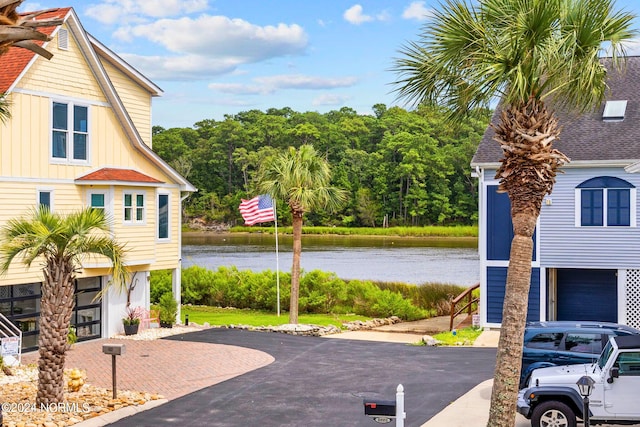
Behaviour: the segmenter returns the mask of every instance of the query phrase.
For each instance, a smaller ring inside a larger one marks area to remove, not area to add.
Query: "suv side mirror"
[[[619,378],[619,367],[612,367],[610,371],[610,375],[608,379],[607,378],[607,383],[611,384],[614,380],[612,379],[617,378]]]

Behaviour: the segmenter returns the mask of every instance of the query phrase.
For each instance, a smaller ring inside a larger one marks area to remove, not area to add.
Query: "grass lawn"
[[[288,313],[282,312],[279,318],[275,312],[267,312],[243,309],[234,309],[203,306],[195,306],[183,305],[181,311],[182,320],[184,321],[185,315],[189,315],[189,322],[194,322],[198,324],[203,324],[207,322],[211,325],[233,325],[268,326],[275,326],[289,323]],[[343,323],[358,320],[365,321],[371,319],[367,317],[350,314],[299,314],[299,324],[310,324],[322,326],[333,325],[337,327],[341,327]]]
[[[459,330],[455,330],[455,334],[449,331],[440,333],[433,336],[433,338],[441,342],[441,345],[448,345],[450,346],[462,344],[463,345],[471,345],[478,337],[482,333],[482,329],[480,328],[467,327]]]

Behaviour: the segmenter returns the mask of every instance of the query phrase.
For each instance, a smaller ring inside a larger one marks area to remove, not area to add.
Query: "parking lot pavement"
[[[276,358],[273,363],[245,374],[170,401],[164,405],[115,422],[114,426],[198,425],[217,426],[258,426],[270,427],[293,426],[376,426],[376,422],[364,416],[363,399],[374,399],[394,400],[398,384],[403,384],[405,395],[406,427],[419,427],[474,387],[492,376],[495,362],[496,348],[424,347],[395,343],[330,339],[228,329],[210,329],[171,338],[171,341],[213,343],[244,347],[264,352]],[[169,369],[178,378],[189,366],[166,365],[159,369]],[[215,370],[216,359],[200,360]]]

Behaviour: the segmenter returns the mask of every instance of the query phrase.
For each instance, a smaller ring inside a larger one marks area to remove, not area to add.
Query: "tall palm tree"
[[[50,212],[48,208],[41,208],[32,212],[30,217],[10,220],[0,231],[0,271],[6,272],[15,259],[19,259],[27,268],[35,262],[42,264],[44,279],[41,286],[41,313],[39,323],[39,333],[38,390],[36,400],[37,405],[63,402],[64,381],[63,372],[67,347],[67,336],[74,305],[74,279],[83,259],[96,256],[107,259],[111,262],[112,284],[125,287],[126,270],[123,263],[124,248],[113,239],[109,230],[109,224],[102,211],[91,208],[65,215]]]
[[[513,427],[515,420],[515,408],[529,292],[533,244],[532,239],[543,197],[552,191],[558,168],[569,160],[552,146],[560,133],[558,121],[550,106],[577,112],[588,111],[601,103],[605,95],[607,70],[599,57],[606,42],[611,67],[619,67],[624,53],[622,43],[635,36],[631,26],[632,14],[614,9],[614,0],[446,0],[423,30],[418,41],[404,45],[393,67],[397,74],[396,89],[398,96],[416,103],[442,104],[450,108],[454,117],[500,97],[499,116],[494,139],[501,145],[504,156],[496,175],[500,180],[500,189],[510,197],[514,232],[507,278],[501,331],[488,426],[497,427]]]
[[[258,185],[258,191],[267,193],[274,199],[284,200],[289,206],[292,216],[293,240],[293,261],[292,265],[289,322],[293,324],[298,324],[298,307],[300,276],[300,260],[302,248],[302,229],[304,213],[319,208],[325,208],[329,210],[336,210],[346,199],[346,193],[330,185],[331,174],[328,162],[319,156],[312,145],[301,145],[298,150],[292,147],[266,162],[259,172]]]

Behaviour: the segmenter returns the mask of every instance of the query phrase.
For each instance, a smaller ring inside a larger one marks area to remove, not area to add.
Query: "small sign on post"
[[[1,349],[0,354],[6,364],[11,366],[19,364],[19,361],[21,353],[21,338],[18,336],[12,336],[8,337],[1,338]]]
[[[480,316],[477,314],[473,314],[472,317],[472,327],[476,328],[479,327],[480,327]]]

